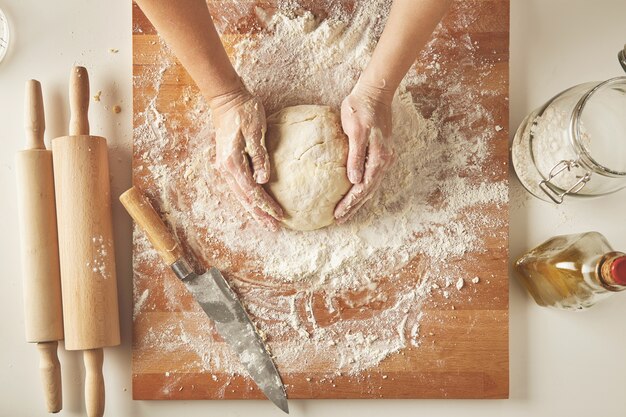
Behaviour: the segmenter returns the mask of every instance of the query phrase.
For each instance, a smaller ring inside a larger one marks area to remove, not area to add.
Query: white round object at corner
[[[3,12],[0,8],[0,62],[2,62],[6,55],[10,42],[10,30],[8,21],[5,14]]]

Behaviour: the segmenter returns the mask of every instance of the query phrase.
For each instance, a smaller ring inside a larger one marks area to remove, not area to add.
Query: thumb
[[[348,137],[349,147],[347,166],[348,179],[353,184],[357,184],[362,181],[365,168],[365,162],[367,151],[367,140],[368,130],[359,125],[354,125],[348,129],[343,128]]]
[[[260,128],[246,134],[245,138],[246,146],[246,151],[251,160],[254,181],[259,184],[266,184],[269,180],[270,167],[269,158],[265,144],[265,129]]]

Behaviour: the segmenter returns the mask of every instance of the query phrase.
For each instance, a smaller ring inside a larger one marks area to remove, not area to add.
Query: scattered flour
[[[108,253],[112,251],[112,243],[109,239],[105,240],[102,235],[95,235],[97,236],[92,236],[91,241],[93,255],[92,259],[86,262],[86,266],[90,268],[92,272],[104,279],[108,279],[110,276],[109,268],[107,268],[110,261],[108,259]]]
[[[149,289],[145,289],[138,298],[134,300],[133,311],[133,319],[135,319],[144,306],[145,303],[148,298],[150,292]]]
[[[151,178],[145,189],[184,243],[205,265],[216,265],[232,283],[259,329],[266,335],[279,370],[313,367],[353,375],[375,366],[393,353],[420,345],[421,304],[435,293],[449,299],[448,288],[463,271],[458,265],[466,253],[484,251],[483,236],[495,234],[506,218],[495,211],[470,210],[477,207],[500,207],[508,202],[508,187],[501,167],[492,165],[490,151],[495,133],[493,116],[482,106],[480,98],[491,91],[468,85],[461,65],[436,52],[441,48],[456,49],[471,63],[478,46],[462,29],[478,17],[463,9],[453,33],[440,26],[433,41],[422,52],[419,65],[406,77],[393,102],[393,141],[398,158],[378,192],[349,223],[308,233],[284,229],[274,234],[259,227],[242,209],[211,164],[214,157],[213,132],[207,105],[195,89],[187,88],[178,101],[159,98],[161,87],[179,68],[164,44],[158,68],[150,67],[133,79],[136,86],[147,87],[144,112],[136,112],[135,151],[142,161],[134,166],[134,178]],[[384,23],[390,1],[361,2],[353,11],[335,10],[323,20],[306,10],[288,7],[288,1],[274,15],[257,8],[259,30],[254,37],[245,36],[234,45],[234,63],[249,89],[262,98],[268,114],[286,106],[301,104],[325,104],[337,107],[351,89],[368,60]],[[189,363],[187,369],[238,375],[245,372],[226,346],[209,336],[215,329],[197,308],[147,331],[147,336],[136,343],[173,351],[182,349],[194,351],[199,361]],[[142,311],[149,311],[147,287],[156,285],[140,266],[146,262],[157,265],[159,259],[142,233],[135,232],[135,320],[140,321]],[[170,311],[185,311],[183,285],[172,279],[165,279],[160,284]],[[182,127],[181,105],[192,126]],[[490,64],[485,62],[481,80],[489,77]],[[179,162],[166,165],[164,154]]]

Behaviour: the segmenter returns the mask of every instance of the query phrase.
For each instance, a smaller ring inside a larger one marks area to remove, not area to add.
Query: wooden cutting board
[[[508,204],[479,204],[469,209],[468,215],[475,214],[489,218],[494,226],[478,231],[485,250],[467,253],[453,263],[468,277],[481,276],[481,283],[471,286],[471,291],[455,293],[452,301],[436,293],[420,306],[424,314],[420,324],[421,344],[393,354],[374,367],[356,375],[330,374],[333,360],[315,361],[288,369],[278,364],[290,398],[508,398]],[[216,338],[209,324],[172,275],[154,257],[146,256],[146,246],[135,240],[134,256],[133,399],[254,399],[263,397],[251,380],[238,375],[223,375],[218,365],[209,370],[198,366],[198,353],[184,344],[147,343],[158,335],[161,341],[188,339],[190,334],[199,338]],[[475,180],[488,183],[506,182],[508,177],[508,42],[509,0],[457,0],[443,22],[446,36],[458,37],[462,43],[438,38],[432,45],[432,52],[439,58],[435,69],[430,57],[423,54],[417,65],[418,72],[426,75],[427,81],[410,88],[419,109],[427,118],[434,110],[454,106],[442,89],[448,76],[458,77],[465,88],[483,92],[477,99],[490,112],[490,120],[468,121],[460,127],[466,135],[480,135],[487,129],[496,129],[488,144],[491,159],[489,165]],[[158,174],[149,170],[146,143],[137,141],[148,113],[144,111],[153,99],[168,119],[170,133],[174,136],[190,123],[186,115],[190,111],[182,97],[197,92],[192,81],[180,65],[168,69],[158,90],[152,84],[141,82],[160,71],[159,55],[165,53],[153,28],[137,6],[133,4],[133,50],[135,146],[133,156],[133,182],[152,196],[160,186]],[[230,54],[232,45],[244,34],[258,31],[253,15],[241,11],[250,9],[248,0],[244,9],[232,1],[209,1],[214,19],[222,21],[223,40]],[[174,164],[186,155],[185,140],[163,154],[164,159]],[[316,14],[323,15],[333,2],[303,1]],[[186,323],[186,336],[172,330],[171,323]],[[329,314],[314,302],[314,313],[323,321]],[[455,108],[450,117],[464,121],[463,109]],[[418,279],[414,273],[400,274],[398,280]],[[392,293],[402,282],[393,283],[383,291]],[[258,1],[265,8],[272,8],[274,1]],[[473,51],[470,56],[466,52],[469,44]],[[233,264],[237,264],[237,256],[232,255]],[[437,71],[441,65],[449,71]]]

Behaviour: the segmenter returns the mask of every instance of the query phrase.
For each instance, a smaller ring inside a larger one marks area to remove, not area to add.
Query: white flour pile
[[[310,232],[297,232],[285,229],[275,234],[264,230],[247,215],[211,165],[214,153],[209,114],[202,98],[190,89],[170,109],[155,105],[164,76],[174,65],[170,56],[163,55],[160,70],[134,80],[138,85],[154,87],[155,97],[141,115],[147,121],[135,130],[135,145],[145,164],[135,167],[135,175],[150,175],[158,188],[148,189],[181,237],[206,263],[220,268],[233,283],[260,330],[266,334],[279,369],[321,368],[331,373],[354,374],[370,368],[393,353],[420,343],[421,304],[434,290],[449,298],[455,283],[464,278],[465,286],[486,285],[452,266],[468,252],[484,250],[482,237],[499,226],[493,218],[468,209],[507,202],[507,182],[480,182],[503,168],[490,166],[489,143],[495,133],[492,117],[476,97],[486,93],[464,87],[461,68],[437,85],[442,97],[426,119],[421,116],[407,87],[428,84],[426,76],[410,73],[393,101],[393,139],[398,160],[387,175],[379,191],[348,224]],[[362,1],[351,14],[338,9],[319,22],[312,13],[283,5],[273,17],[260,9],[255,10],[262,32],[239,41],[235,47],[235,65],[250,90],[261,97],[269,114],[286,106],[301,104],[326,104],[338,108],[368,61],[387,14],[389,1]],[[151,330],[140,344],[173,351],[192,350],[199,358],[187,368],[231,374],[245,373],[229,350],[206,335],[212,328],[208,320],[201,330],[184,321],[172,322]],[[476,49],[469,36],[439,29],[436,38],[472,57]],[[179,105],[189,106],[192,127],[184,130],[188,152],[180,149],[180,125],[166,113]],[[141,254],[134,263],[157,262],[157,256],[141,233],[134,235]],[[421,56],[429,73],[444,72],[431,43]],[[173,279],[163,283],[172,310],[179,309],[180,284]],[[153,307],[148,292],[135,290],[135,318]],[[177,155],[180,162],[171,167],[163,163],[163,152]],[[461,128],[478,123],[489,126],[470,136]],[[469,9],[460,14],[467,20],[476,19]],[[460,21],[458,30],[472,22]],[[145,279],[137,268],[136,279]],[[486,64],[484,78],[491,68]]]

